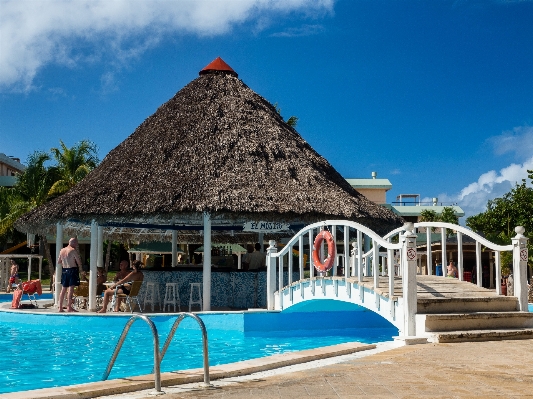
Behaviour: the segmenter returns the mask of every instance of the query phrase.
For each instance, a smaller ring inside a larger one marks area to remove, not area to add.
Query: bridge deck
[[[498,296],[494,290],[479,287],[469,282],[460,281],[454,278],[447,278],[440,276],[417,275],[417,298],[422,299],[447,298],[469,298]],[[374,290],[374,284],[373,277],[364,277],[361,284],[365,287],[373,290],[386,297],[388,297],[389,286],[388,277],[379,277],[379,287]],[[402,281],[401,277],[395,277],[394,282],[394,297],[403,297],[402,286]],[[348,281],[352,283],[357,282],[357,278],[348,278]]]

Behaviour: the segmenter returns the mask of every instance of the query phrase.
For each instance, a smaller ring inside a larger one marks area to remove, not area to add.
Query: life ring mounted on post
[[[333,266],[335,258],[336,252],[336,243],[334,242],[332,234],[326,230],[322,230],[316,237],[314,241],[313,248],[313,261],[315,269],[320,272],[326,272],[330,270]],[[324,240],[326,241],[328,248],[328,255],[322,264],[319,251]]]

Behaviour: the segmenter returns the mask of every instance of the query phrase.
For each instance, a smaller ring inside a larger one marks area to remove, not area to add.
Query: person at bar
[[[260,268],[265,266],[265,263],[266,255],[261,252],[261,244],[256,242],[254,252],[250,253],[248,257],[249,266],[249,270],[256,270]]]

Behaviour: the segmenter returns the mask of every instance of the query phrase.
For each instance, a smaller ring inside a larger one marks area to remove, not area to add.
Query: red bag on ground
[[[13,292],[13,298],[11,307],[12,309],[16,309],[20,308],[20,304],[23,292],[22,290],[18,290],[18,289]]]

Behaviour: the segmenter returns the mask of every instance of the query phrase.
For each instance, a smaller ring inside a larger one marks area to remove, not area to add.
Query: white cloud
[[[29,90],[37,73],[45,66],[52,63],[70,66],[100,58],[101,53],[110,54],[119,62],[124,62],[136,56],[155,44],[166,34],[192,34],[200,36],[213,36],[227,33],[236,25],[246,22],[263,21],[265,16],[298,12],[310,17],[322,12],[331,12],[334,0],[260,0],[238,1],[192,0],[169,1],[165,0],[139,1],[123,0],[56,0],[40,1],[0,0],[0,87],[15,90]]]
[[[516,183],[521,183],[523,178],[527,180],[529,186],[531,185],[530,181],[527,177],[527,170],[533,170],[533,156],[522,164],[512,164],[502,169],[498,172],[493,170],[485,173],[480,176],[477,181],[472,183],[465,187],[457,194],[450,195],[443,193],[438,196],[440,202],[447,204],[456,203],[465,211],[465,217],[472,216],[485,211],[488,200],[500,197],[511,190]],[[424,199],[424,201],[429,201],[429,199]]]
[[[476,181],[471,183],[455,194],[439,193],[439,203],[450,204],[458,204],[465,212],[465,218],[461,220],[463,224],[467,217],[475,215],[485,211],[486,207],[488,201],[502,196],[513,188],[517,183],[521,183],[522,179],[526,179],[527,186],[531,186],[531,180],[527,178],[528,175],[527,170],[533,170],[533,127],[528,126],[516,127],[511,131],[507,131],[498,136],[493,137],[487,140],[494,146],[495,154],[502,154],[510,152],[514,152],[518,157],[526,160],[522,163],[512,164],[498,171],[492,170],[482,174]],[[430,202],[431,198],[425,198],[422,202]]]
[[[516,127],[512,130],[503,132],[501,135],[489,138],[488,142],[493,145],[494,151],[496,155],[501,155],[507,153],[514,153],[520,160],[528,159],[533,153],[533,127],[529,126],[519,126],[521,127]]]

